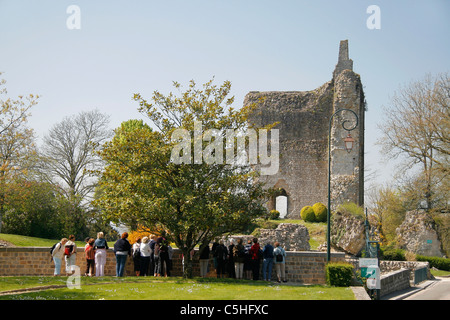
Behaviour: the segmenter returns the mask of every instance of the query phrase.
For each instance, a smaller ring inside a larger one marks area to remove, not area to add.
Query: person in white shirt
[[[151,253],[152,253],[149,242],[149,237],[143,237],[140,246],[140,251],[141,263],[140,276],[147,276],[149,273],[149,269]]]
[[[140,275],[141,262],[140,249],[141,241],[141,237],[137,238],[135,243],[133,244],[132,249],[132,253],[134,266],[134,270],[137,277],[138,276]]]
[[[66,243],[69,240],[66,238],[62,238],[60,242],[56,244],[56,245],[52,252],[52,261],[53,259],[55,265],[54,276],[59,276],[61,270],[62,260],[64,256],[64,247]]]
[[[69,239],[65,244],[64,249],[65,260],[66,266],[66,272],[68,276],[72,274],[75,270],[76,264],[76,255],[77,247],[75,243],[75,236],[70,234]]]

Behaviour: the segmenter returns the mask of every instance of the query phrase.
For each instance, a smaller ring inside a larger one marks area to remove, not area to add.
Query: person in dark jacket
[[[208,270],[210,255],[210,249],[209,244],[210,243],[206,244],[200,253],[200,258],[199,256],[200,264],[200,276],[202,277],[206,277]]]
[[[152,234],[151,236],[150,234],[150,239],[151,239],[149,243],[151,251],[150,262],[150,269],[149,274],[152,275],[152,274],[155,275],[155,258],[154,253],[157,237],[156,235]]]
[[[216,247],[214,253],[214,257],[216,258],[217,266],[216,271],[217,275],[217,279],[218,278],[224,277],[225,271],[227,269],[225,269],[228,257],[228,250],[226,246],[224,244],[222,240],[220,240],[218,245]]]
[[[121,237],[121,239],[117,240],[115,244],[114,245],[114,251],[116,258],[116,276],[119,277],[123,277],[124,272],[127,258],[127,256],[131,256],[132,247],[127,239],[128,237],[128,233],[124,232]]]
[[[243,243],[243,241],[240,237],[237,241],[237,245],[234,246],[233,251],[233,255],[235,266],[235,270],[236,278],[239,279],[243,279],[244,262],[245,258],[245,249]]]
[[[235,245],[233,239],[230,240],[230,245],[228,246],[228,250],[229,256],[227,264],[227,270],[230,278],[236,278],[235,267],[233,250]]]
[[[251,263],[252,268],[253,280],[259,280],[260,266],[260,260],[261,256],[260,255],[261,251],[259,243],[257,238],[253,238],[253,244],[250,249]]]
[[[272,280],[271,279],[273,264],[273,251],[274,249],[269,240],[266,244],[264,247],[263,252],[263,265],[262,269],[263,275],[263,280],[268,281]]]
[[[252,278],[252,273],[253,267],[251,253],[250,251],[252,246],[252,240],[247,240],[247,244],[244,247],[244,253],[245,251],[244,260],[244,278],[248,280],[251,280]]]
[[[160,236],[157,240],[157,245],[159,245],[160,255],[157,269],[158,268],[159,272],[156,273],[163,275],[167,278],[167,273],[170,262],[169,261],[169,253],[168,242],[165,238],[161,237]]]

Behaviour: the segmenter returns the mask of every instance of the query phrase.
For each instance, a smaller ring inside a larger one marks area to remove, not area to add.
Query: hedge
[[[398,261],[406,261],[405,252],[404,250],[396,248],[392,246],[383,247],[383,245],[380,249],[381,253],[381,257],[383,260]]]
[[[431,267],[437,268],[437,269],[446,271],[450,271],[450,259],[446,258],[436,257],[432,257],[420,255],[416,255],[416,260],[419,261],[428,261]]]
[[[350,286],[352,282],[354,265],[342,262],[333,262],[326,265],[326,278],[327,284],[331,286],[346,287]]]

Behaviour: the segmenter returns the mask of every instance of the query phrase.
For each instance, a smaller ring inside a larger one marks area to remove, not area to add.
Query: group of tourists
[[[150,235],[142,238],[138,238],[132,247],[135,276],[145,276],[152,275],[156,277],[163,276],[170,276],[170,272],[172,268],[172,263],[173,249],[170,244],[165,238],[154,235]]]
[[[236,242],[233,238],[227,248],[223,241],[215,242],[210,249],[208,244],[201,249],[200,256],[200,276],[204,277],[207,275],[210,255],[212,255],[217,277],[223,277],[227,273],[229,278],[243,279],[247,279],[271,281],[273,265],[275,268],[278,282],[286,282],[285,269],[286,252],[282,247],[279,242],[275,242],[273,247],[270,241],[266,242],[262,249],[257,238],[250,239],[244,246],[243,241],[240,237]],[[262,279],[260,275],[260,269],[262,272]]]
[[[244,246],[242,238],[236,240],[232,239],[227,248],[223,241],[215,241],[210,249],[209,243],[201,246],[199,257],[200,271],[200,276],[205,278],[208,273],[210,260],[212,256],[217,278],[224,277],[226,273],[231,278],[260,280],[260,270],[262,270],[262,280],[271,281],[273,267],[275,267],[278,282],[286,282],[285,269],[286,252],[281,246],[279,242],[275,242],[273,246],[268,240],[262,249],[257,238],[250,239]],[[162,237],[152,235],[137,239],[132,246],[128,240],[128,233],[124,232],[114,245],[114,251],[116,259],[116,276],[121,278],[124,274],[127,258],[132,257],[136,276],[169,276],[172,269],[172,261],[173,249],[168,241]],[[86,263],[85,276],[93,276],[100,277],[104,275],[108,245],[103,232],[99,232],[96,239],[87,237],[85,243],[84,251]],[[70,235],[68,239],[64,238],[52,247],[51,254],[55,267],[54,275],[59,277],[63,259],[67,276],[73,274],[76,267],[76,260],[77,248],[74,235]]]
[[[172,254],[173,250],[163,237],[152,236],[137,239],[136,243],[132,247],[128,239],[128,233],[124,232],[114,245],[114,252],[116,260],[116,277],[123,277],[125,269],[127,258],[132,256],[134,264],[134,270],[138,276],[140,275],[145,276],[151,274],[155,276],[166,276],[170,275]],[[99,232],[96,239],[89,237],[85,239],[85,244],[84,251],[86,263],[85,276],[94,276],[94,269],[96,277],[104,276],[104,270],[107,256],[108,244],[104,236],[103,232]],[[64,238],[59,242],[53,246],[50,252],[55,266],[54,275],[59,277],[63,259],[65,262],[65,269],[67,277],[75,272],[76,264],[77,247],[74,235],[70,235],[68,239]]]
[[[95,270],[95,276],[104,276],[104,267],[106,263],[106,250],[109,249],[107,242],[104,236],[103,232],[99,232],[96,239],[89,237],[85,239],[86,244],[84,248],[86,263],[86,268],[85,275],[90,276],[94,276],[94,268]],[[55,265],[54,276],[59,276],[63,259],[64,259],[66,275],[70,275],[75,272],[76,264],[77,246],[75,242],[75,236],[70,234],[69,238],[62,238],[60,242],[56,243],[52,248],[50,252]],[[115,248],[116,257],[121,258],[122,251],[119,252],[116,248],[120,240],[128,242],[126,239],[129,235],[125,232],[116,243]],[[125,247],[123,251],[127,251]]]

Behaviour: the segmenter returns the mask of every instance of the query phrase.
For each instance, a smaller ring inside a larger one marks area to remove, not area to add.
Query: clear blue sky
[[[446,0],[390,0],[386,1],[346,0],[285,1],[245,0],[177,0],[165,1],[135,0],[131,1],[35,0],[0,0],[0,70],[7,81],[8,95],[13,97],[19,94],[35,93],[43,96],[34,108],[29,123],[39,137],[43,136],[52,125],[82,110],[98,109],[110,115],[112,128],[119,126],[122,121],[143,117],[137,110],[137,103],[132,100],[132,94],[138,92],[148,98],[155,89],[168,94],[172,89],[172,80],[185,84],[192,78],[200,85],[214,76],[218,84],[226,80],[231,80],[236,107],[241,106],[245,95],[248,91],[295,90],[311,90],[330,80],[337,60],[339,41],[348,38],[350,58],[354,60],[354,71],[361,75],[368,104],[366,119],[366,163],[369,169],[378,171],[378,183],[391,181],[394,163],[383,164],[379,147],[373,144],[381,134],[377,127],[382,124],[382,106],[389,104],[389,98],[399,86],[423,77],[427,73],[450,71],[450,1]],[[365,11],[369,5],[378,5],[381,11],[381,30],[369,30],[365,21],[371,16]],[[65,12],[69,5],[78,5],[80,9],[81,30],[69,30],[65,22],[71,15]]]

